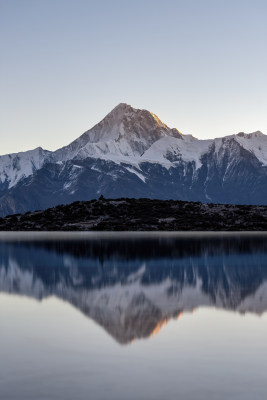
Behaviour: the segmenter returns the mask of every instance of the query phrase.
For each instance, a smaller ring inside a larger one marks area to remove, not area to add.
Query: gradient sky
[[[250,132],[258,130],[267,133],[267,0],[261,0],[111,0],[0,0],[0,135],[1,143],[0,154],[25,150],[39,146],[52,150],[67,144],[98,122],[120,102],[125,102],[137,108],[145,108],[155,113],[168,125],[199,138],[207,138],[223,136],[241,131]]]

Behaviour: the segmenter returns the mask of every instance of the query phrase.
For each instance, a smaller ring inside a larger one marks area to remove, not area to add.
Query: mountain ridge
[[[139,110],[125,103],[120,103],[101,121],[69,144],[55,151],[44,150],[40,147],[28,151],[0,156],[0,216],[20,212],[53,206],[78,200],[91,200],[102,193],[107,197],[144,197],[220,203],[255,204],[266,204],[267,198],[267,136],[259,131],[246,134],[242,132],[220,138],[202,140],[190,135],[184,135],[175,128],[170,128],[154,114],[146,110]]]

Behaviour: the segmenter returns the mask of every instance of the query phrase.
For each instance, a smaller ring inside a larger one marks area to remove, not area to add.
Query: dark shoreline
[[[123,198],[119,199],[107,199],[101,198],[97,200],[85,201],[78,201],[68,205],[61,205],[41,211],[28,212],[24,214],[10,215],[0,219],[0,231],[146,231],[150,232],[165,231],[201,232],[206,231],[224,232],[235,231],[267,231],[267,206],[260,206],[217,204],[168,200],[134,199]]]

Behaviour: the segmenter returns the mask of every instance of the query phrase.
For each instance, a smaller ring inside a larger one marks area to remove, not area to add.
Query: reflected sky
[[[38,240],[17,239],[0,241],[0,308],[1,331],[0,352],[0,396],[4,399],[178,399],[205,399],[209,396],[213,399],[264,399],[267,393],[265,382],[266,369],[267,295],[267,244],[265,235],[188,236],[162,235],[148,237],[143,234],[131,238],[124,236],[71,238]]]

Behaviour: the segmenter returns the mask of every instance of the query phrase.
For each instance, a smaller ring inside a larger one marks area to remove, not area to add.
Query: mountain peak
[[[147,118],[151,124],[160,128],[168,129],[167,125],[161,121],[159,117],[155,114],[145,109],[137,109],[126,103],[119,103],[107,116],[107,117],[116,116],[122,118],[124,118],[134,120],[141,123],[144,123]]]
[[[258,130],[259,131],[257,131],[250,133],[239,132],[237,135],[238,137],[242,137],[250,139],[253,138],[262,137],[267,136],[262,133],[262,132]]]
[[[124,111],[129,109],[133,109],[134,108],[130,105],[126,103],[122,103],[124,102],[120,103],[110,112],[121,110]]]
[[[95,126],[101,125],[105,125],[103,124],[108,123],[109,126],[110,124],[111,123],[120,123],[125,116],[131,114],[135,113],[137,110],[132,107],[132,106],[125,103],[120,103],[108,113],[99,124]]]
[[[267,136],[260,132],[232,134],[223,138],[199,140],[189,135],[183,135],[176,129],[171,129],[153,113],[144,109],[136,109],[126,103],[120,103],[97,124],[68,145],[52,152],[39,148],[26,152],[7,155],[0,157],[0,216],[21,209],[36,207],[40,208],[39,204],[55,205],[54,201],[65,202],[76,199],[99,197],[101,193],[105,196],[174,198],[213,202],[266,204],[267,192]]]
[[[69,145],[55,152],[56,158],[60,161],[76,157],[81,158],[91,157],[102,158],[118,159],[122,160],[126,157],[136,158],[142,156],[150,147],[155,142],[165,137],[170,137],[181,138],[180,132],[175,129],[171,129],[158,118],[155,114],[143,109],[134,109],[131,105],[124,103],[120,103],[97,124]]]

